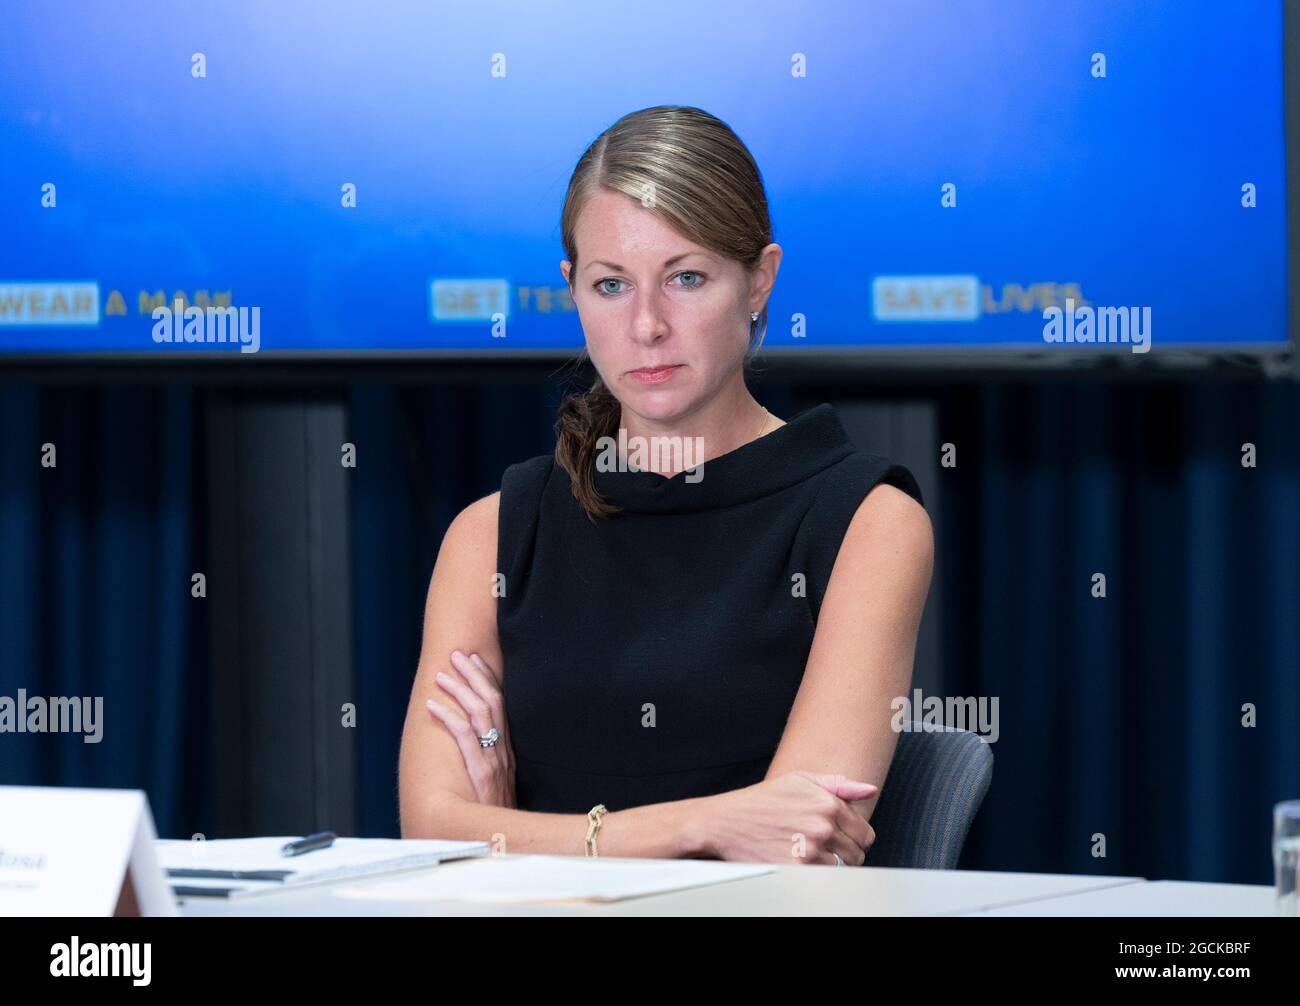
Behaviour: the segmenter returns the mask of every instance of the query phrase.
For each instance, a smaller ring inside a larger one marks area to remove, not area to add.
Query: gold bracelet
[[[586,855],[594,857],[598,855],[596,841],[596,837],[603,823],[603,818],[608,809],[602,804],[597,804],[588,814],[589,824],[586,837]]]

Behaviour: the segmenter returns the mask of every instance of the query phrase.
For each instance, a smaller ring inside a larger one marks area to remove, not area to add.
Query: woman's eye
[[[687,289],[694,289],[701,286],[705,278],[702,273],[694,271],[684,271],[677,274],[674,278],[690,277],[694,281],[679,284],[680,288]],[[622,284],[622,280],[610,277],[599,280],[595,285],[596,290],[603,295],[610,296],[618,294],[622,290],[609,288],[606,284]]]

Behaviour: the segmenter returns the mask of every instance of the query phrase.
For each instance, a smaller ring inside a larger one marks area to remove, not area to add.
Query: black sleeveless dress
[[[503,475],[499,511],[498,570],[505,576],[496,616],[504,661],[503,695],[517,765],[516,794],[519,809],[584,814],[599,802],[614,810],[723,792],[760,782],[775,754],[806,665],[822,600],[845,532],[864,496],[879,483],[890,483],[921,501],[919,486],[907,468],[854,449],[831,405],[822,403],[760,438],[704,463],[702,478],[691,484],[683,472],[670,479],[649,471],[596,472],[596,489],[624,512],[592,524],[571,494],[568,474],[547,454],[510,466]]]

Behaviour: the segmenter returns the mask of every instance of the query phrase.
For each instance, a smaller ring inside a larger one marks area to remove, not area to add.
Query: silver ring
[[[833,853],[834,857],[836,861],[836,866],[840,867],[844,866],[844,862],[838,853]]]
[[[480,735],[478,739],[481,748],[490,748],[496,746],[500,736],[496,728],[492,726],[486,734]]]

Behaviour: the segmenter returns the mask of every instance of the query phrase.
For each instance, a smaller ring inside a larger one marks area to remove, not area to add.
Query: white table
[[[772,873],[709,886],[609,903],[531,904],[488,904],[465,901],[384,901],[336,896],[339,887],[390,881],[400,875],[305,888],[298,891],[239,899],[186,899],[179,907],[186,916],[330,915],[395,916],[467,915],[480,916],[672,916],[683,915],[912,916],[953,914],[1003,908],[1067,895],[1076,897],[1144,884],[1142,878],[974,871],[915,870],[855,867],[780,865]],[[439,870],[474,870],[477,860],[463,860],[434,867]],[[417,876],[424,871],[410,871],[406,876]]]
[[[1164,881],[1147,881],[1138,884],[1118,885],[1106,889],[1066,894],[1016,904],[964,910],[958,914],[976,916],[1093,916],[1119,917],[1130,916],[1175,917],[1200,916],[1231,917],[1275,917],[1275,889],[1268,885],[1246,885]]]

